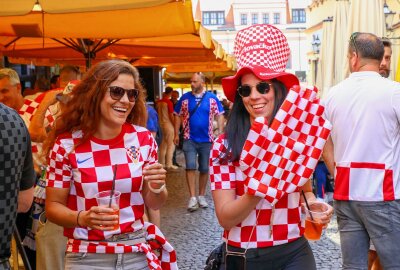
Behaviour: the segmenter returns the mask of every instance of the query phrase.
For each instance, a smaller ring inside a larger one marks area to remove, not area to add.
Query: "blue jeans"
[[[339,228],[343,263],[343,269],[367,269],[369,244],[370,239],[374,244],[382,265],[385,270],[389,270],[400,269],[400,200],[395,201],[379,202],[353,201],[335,201],[334,204]]]
[[[138,270],[149,269],[145,254],[140,252],[136,253],[112,254],[86,253],[75,253],[67,252],[65,258],[65,270],[79,270],[83,269],[88,270],[109,270],[113,269],[120,270]]]
[[[198,162],[199,166],[198,168],[199,172],[203,173],[207,173],[209,169],[209,163],[210,151],[212,146],[212,142],[198,143],[191,140],[184,140],[183,145],[183,149],[185,158],[186,166],[186,170],[196,170],[197,166],[197,155],[198,157]]]

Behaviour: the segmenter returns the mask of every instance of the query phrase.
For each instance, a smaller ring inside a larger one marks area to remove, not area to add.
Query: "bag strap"
[[[244,255],[245,256],[247,251],[249,247],[250,241],[253,235],[255,228],[257,227],[258,221],[259,216],[261,211],[259,211],[256,216],[256,221],[252,228],[247,244],[245,249],[243,253],[241,252],[233,252],[228,250],[228,243],[226,243],[225,248],[226,253],[231,253],[235,254]],[[270,233],[272,236],[272,222],[274,210],[274,208],[272,208],[272,212],[270,220],[271,226]],[[227,238],[229,239],[229,232]],[[264,201],[261,206],[262,207],[264,203]]]

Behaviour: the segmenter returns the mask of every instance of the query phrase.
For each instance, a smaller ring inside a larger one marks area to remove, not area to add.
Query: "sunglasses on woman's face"
[[[273,83],[270,83],[262,81],[255,85],[257,91],[261,94],[266,94],[270,91],[272,84]],[[252,88],[252,86],[245,84],[240,86],[239,86],[237,90],[240,96],[242,97],[246,97],[250,96]]]
[[[111,86],[109,87],[110,93],[110,97],[114,100],[120,100],[125,94],[126,92],[129,102],[135,102],[139,94],[139,90],[137,89],[125,89],[121,87],[117,86]]]

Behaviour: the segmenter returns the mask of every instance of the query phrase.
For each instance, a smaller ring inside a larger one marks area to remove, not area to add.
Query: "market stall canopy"
[[[83,66],[89,66],[94,61],[117,58],[125,59],[138,66],[156,66],[182,68],[192,65],[197,65],[206,68],[213,65],[221,70],[230,70],[236,68],[233,59],[225,53],[220,44],[211,38],[211,32],[193,20],[191,1],[149,0],[132,1],[128,0],[100,1],[78,1],[72,0],[62,1],[40,0],[41,11],[32,11],[33,4],[37,1],[25,0],[18,1],[2,0],[0,4],[0,54],[9,57],[11,63],[30,63],[38,65],[71,64]]]
[[[123,0],[94,0],[65,0],[61,1],[43,0],[38,1],[41,7],[41,11],[32,11],[36,0],[1,0],[0,5],[0,36],[21,37],[78,38],[122,38],[162,36],[185,34],[193,33],[195,29],[190,1],[152,0],[141,0],[137,1]]]

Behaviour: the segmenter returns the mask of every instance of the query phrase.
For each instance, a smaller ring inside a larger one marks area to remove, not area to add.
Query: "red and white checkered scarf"
[[[320,105],[317,96],[317,88],[294,86],[289,92],[281,107],[278,111],[270,127],[266,118],[262,117],[256,118],[251,128],[243,148],[240,159],[240,164],[246,176],[245,185],[248,194],[264,198],[273,205],[286,193],[294,192],[299,187],[305,184],[313,172],[322,153],[323,148],[330,133],[331,127],[330,122],[323,118],[324,107]]]

